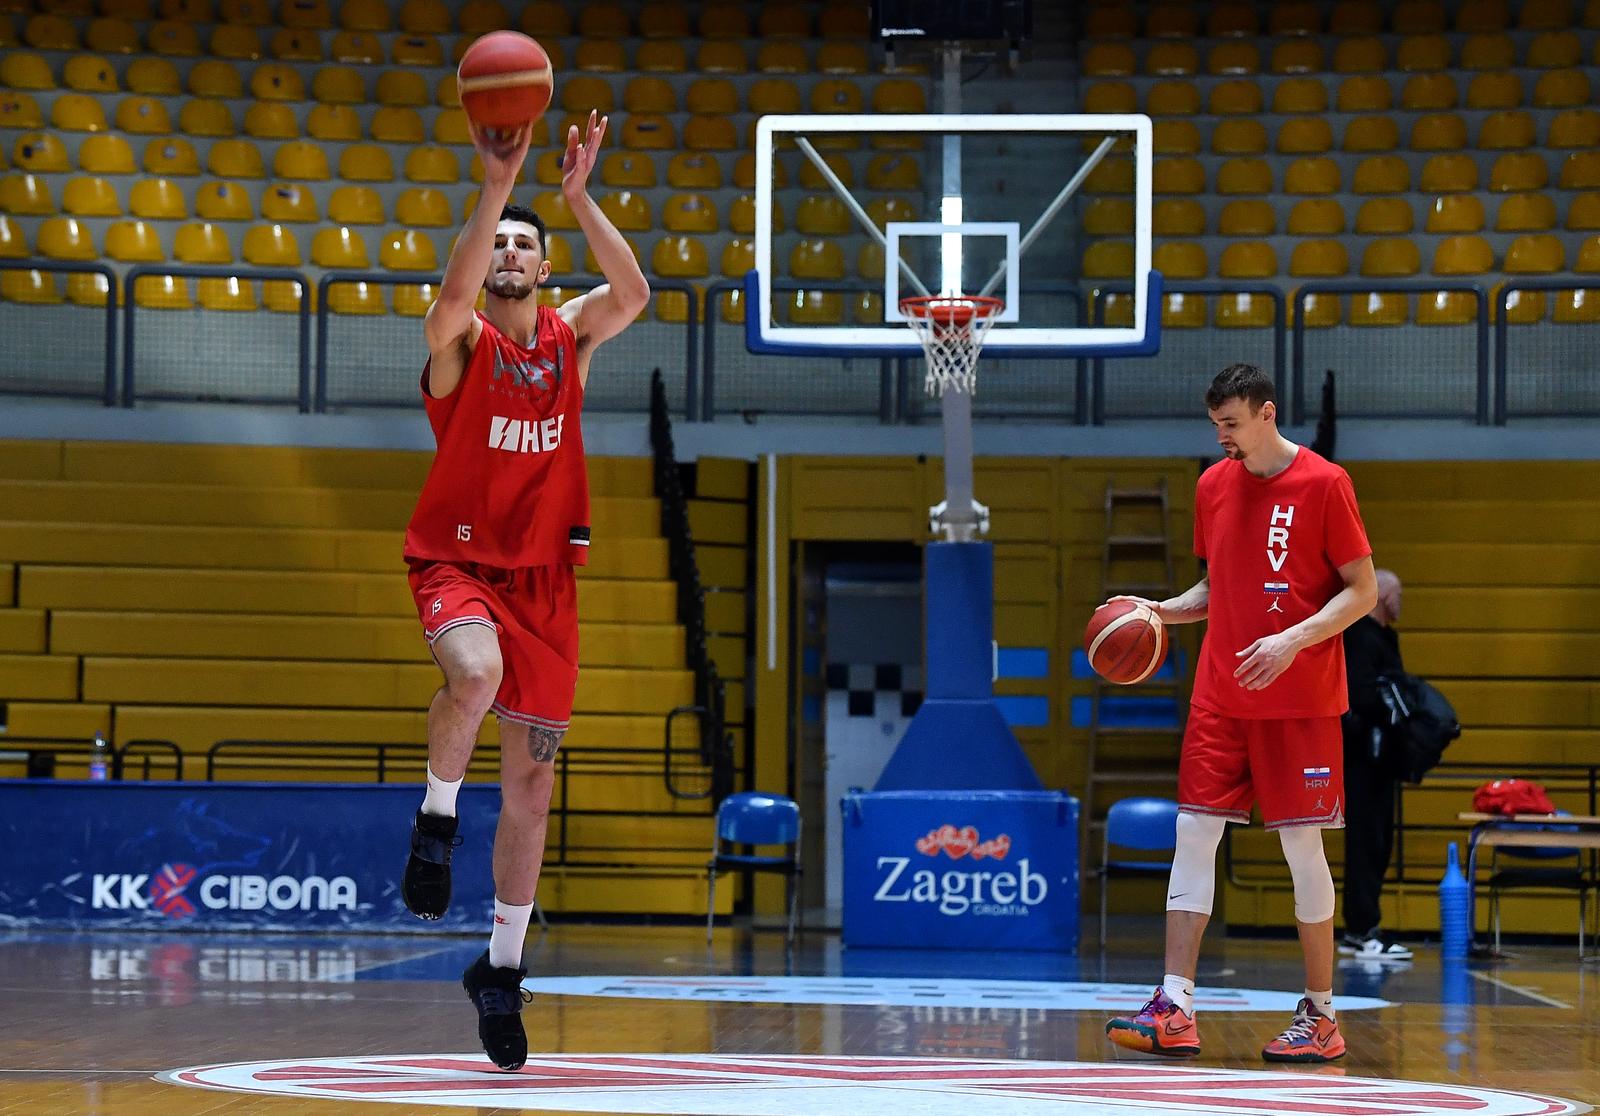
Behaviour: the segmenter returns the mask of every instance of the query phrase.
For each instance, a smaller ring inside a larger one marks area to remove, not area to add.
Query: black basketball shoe
[[[520,1016],[523,1002],[532,1000],[532,995],[521,988],[521,980],[526,974],[526,968],[492,967],[487,950],[463,973],[462,984],[478,1011],[480,1040],[486,1053],[498,1068],[507,1071],[519,1070],[526,1062],[528,1050],[526,1033]]]
[[[463,840],[456,835],[458,818],[427,814],[419,811],[415,817],[410,838],[410,851],[402,879],[402,896],[408,910],[421,919],[438,920],[447,912],[451,898],[451,858],[454,850]]]

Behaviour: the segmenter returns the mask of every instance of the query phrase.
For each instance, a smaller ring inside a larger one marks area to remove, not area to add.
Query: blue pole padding
[[[978,542],[935,542],[926,546],[926,694],[929,699],[989,699],[993,692],[993,544]]]

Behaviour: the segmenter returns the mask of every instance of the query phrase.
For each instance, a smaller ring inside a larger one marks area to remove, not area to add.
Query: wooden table
[[[1600,815],[1575,815],[1519,814],[1510,816],[1469,811],[1458,814],[1458,820],[1473,823],[1469,837],[1466,876],[1469,887],[1469,914],[1472,937],[1476,939],[1475,900],[1477,851],[1481,847],[1526,847],[1600,850]],[[1585,957],[1580,933],[1580,958],[1587,961],[1600,959],[1600,954]],[[1551,831],[1552,826],[1561,826],[1563,831]]]

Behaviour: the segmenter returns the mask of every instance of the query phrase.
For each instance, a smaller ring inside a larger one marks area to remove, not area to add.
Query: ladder
[[[1103,816],[1113,800],[1138,794],[1173,795],[1176,790],[1178,753],[1181,745],[1184,675],[1175,643],[1169,652],[1169,665],[1155,678],[1130,688],[1107,683],[1094,674],[1091,679],[1086,789],[1084,798],[1085,850],[1098,857],[1097,841],[1093,847],[1087,835],[1103,828]],[[1117,595],[1135,595],[1159,601],[1175,594],[1175,561],[1170,540],[1170,508],[1167,482],[1164,478],[1148,487],[1119,486],[1115,480],[1108,482],[1105,493],[1105,530],[1101,574],[1102,599]],[[1118,720],[1113,714],[1116,703],[1105,699],[1170,698],[1175,714],[1171,724]]]

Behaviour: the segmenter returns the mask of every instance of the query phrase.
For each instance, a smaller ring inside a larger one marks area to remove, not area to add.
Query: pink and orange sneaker
[[[1162,988],[1157,987],[1151,1000],[1145,1004],[1135,1016],[1114,1018],[1106,1026],[1106,1034],[1113,1043],[1128,1049],[1170,1057],[1193,1057],[1200,1053],[1198,1030],[1194,1017],[1185,1012],[1170,1000]]]
[[[1266,1046],[1262,1053],[1265,1060],[1272,1062],[1305,1063],[1325,1063],[1337,1060],[1346,1054],[1346,1046],[1335,1019],[1331,1019],[1319,1013],[1308,998],[1302,998],[1297,1006],[1296,1014],[1291,1026]]]

